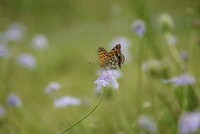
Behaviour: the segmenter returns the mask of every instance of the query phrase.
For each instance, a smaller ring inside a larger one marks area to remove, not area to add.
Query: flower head
[[[24,36],[25,26],[23,24],[15,22],[15,23],[12,24],[5,33],[5,35],[6,39],[13,42],[17,42],[21,41],[22,37]]]
[[[175,25],[174,26],[174,22],[172,18],[169,14],[165,13],[162,13],[159,17],[159,21],[158,19],[159,23],[160,27],[161,27],[162,31],[166,32],[167,31],[174,29]]]
[[[22,66],[29,69],[34,69],[36,64],[36,60],[35,59],[32,55],[24,53],[25,54],[21,54],[17,59],[17,63]]]
[[[19,97],[14,94],[10,94],[7,99],[7,104],[12,107],[18,107],[22,105],[22,103]]]
[[[188,74],[184,74],[178,77],[174,77],[168,80],[165,80],[162,82],[167,83],[172,83],[177,86],[182,86],[191,85],[195,84],[196,81],[194,77]]]
[[[4,45],[0,45],[0,58],[8,57],[10,54],[10,52],[8,48]]]
[[[185,114],[181,116],[179,123],[179,130],[180,134],[187,134],[196,133],[197,131],[200,132],[199,129],[200,131],[200,113],[198,112],[191,112],[189,113],[185,113]]]
[[[188,52],[186,51],[182,51],[180,54],[180,56],[183,61],[188,61],[190,56]]]
[[[139,117],[138,122],[137,122],[141,129],[142,129],[148,132],[149,133],[153,134],[156,133],[157,129],[156,122],[155,124],[154,120],[149,116],[144,115]]]
[[[139,37],[143,37],[146,31],[146,26],[144,21],[142,20],[136,20],[132,25],[132,29],[136,32]]]
[[[165,36],[166,40],[168,45],[176,45],[177,42],[177,38],[170,33],[166,33]]]
[[[76,106],[81,104],[81,100],[77,98],[69,96],[65,96],[58,99],[55,99],[54,102],[54,106],[57,108],[61,108],[71,106]]]
[[[32,41],[32,45],[34,48],[42,50],[48,47],[48,41],[45,35],[41,34],[39,34],[35,36]]]
[[[61,87],[61,85],[59,83],[55,82],[51,82],[45,89],[46,94],[47,93],[51,93],[60,89]]]
[[[95,82],[96,85],[97,83],[97,90],[99,90],[103,87],[110,87],[110,86],[115,89],[118,89],[119,85],[117,82],[117,76],[113,70],[105,70],[107,71],[103,71],[102,70],[101,75]]]

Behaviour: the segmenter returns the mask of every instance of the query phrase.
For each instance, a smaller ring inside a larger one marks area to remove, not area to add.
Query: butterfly
[[[122,45],[118,44],[109,52],[107,52],[103,47],[99,47],[98,50],[98,55],[100,67],[103,69],[109,70],[114,69],[121,68],[121,64],[123,64],[125,60],[125,58],[121,51],[121,46]]]

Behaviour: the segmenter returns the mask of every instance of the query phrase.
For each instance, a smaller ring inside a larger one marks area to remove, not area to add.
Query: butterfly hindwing
[[[125,60],[125,58],[123,54],[121,52],[121,45],[119,44],[117,45],[108,53],[104,48],[100,47],[99,47],[98,51],[98,55],[100,63],[100,67],[104,69],[114,69],[121,68],[121,64],[123,64]]]

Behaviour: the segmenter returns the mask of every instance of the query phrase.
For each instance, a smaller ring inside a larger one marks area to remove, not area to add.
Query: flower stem
[[[91,114],[93,113],[91,112],[94,112],[97,107],[98,107],[102,100],[105,94],[105,90],[107,89],[104,89],[103,93],[100,99],[97,104],[93,107],[94,108],[79,120],[70,126],[66,129],[60,133],[58,134],[62,134],[68,131],[77,125]]]

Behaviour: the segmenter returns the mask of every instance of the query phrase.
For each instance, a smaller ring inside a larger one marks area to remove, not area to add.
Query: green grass
[[[158,127],[158,133],[163,133],[170,134],[178,132],[178,122],[182,113],[189,111],[194,111],[199,109],[199,104],[192,109],[182,108],[176,95],[176,87],[162,83],[162,78],[169,78],[183,74],[184,72],[173,56],[157,23],[158,15],[162,13],[169,13],[172,17],[175,23],[175,29],[170,32],[176,36],[178,41],[176,47],[179,53],[183,50],[190,52],[190,59],[186,64],[189,69],[189,73],[193,74],[196,79],[196,84],[191,88],[199,98],[199,88],[200,70],[199,72],[200,47],[197,41],[199,37],[199,28],[192,27],[192,23],[194,19],[199,18],[198,6],[198,1],[185,1],[180,5],[174,1],[165,1],[164,3],[157,0],[151,1],[133,1],[129,0],[125,1],[85,1],[83,4],[81,0],[75,1],[36,1],[31,3],[24,0],[19,0],[13,3],[7,2],[0,2],[0,33],[6,30],[10,24],[14,21],[22,22],[26,27],[26,36],[18,43],[11,43],[7,46],[13,51],[11,57],[7,59],[0,59],[0,105],[4,106],[6,112],[6,116],[0,119],[0,132],[7,134],[54,134],[62,131],[78,120],[90,111],[98,101],[100,97],[95,95],[94,90],[95,87],[94,82],[97,78],[96,71],[100,69],[98,65],[89,64],[90,62],[96,64],[98,60],[97,54],[97,50],[99,46],[109,49],[108,45],[115,38],[121,36],[127,37],[131,42],[131,46],[130,50],[134,57],[132,62],[125,62],[120,70],[123,74],[122,78],[118,80],[119,85],[119,90],[115,91],[109,90],[98,108],[86,119],[68,132],[70,134],[78,133],[87,134],[142,134],[146,133],[138,128],[137,121],[140,115],[148,115],[152,116]],[[85,104],[80,106],[57,109],[53,105],[53,101],[50,95],[45,94],[44,90],[52,80],[61,84],[62,88],[54,94],[58,97],[66,95],[81,98]],[[144,55],[143,62],[153,59],[160,60],[167,59],[166,70],[155,70],[152,72],[141,72],[141,79],[138,79],[139,65],[140,59],[139,55]],[[147,33],[144,38],[144,53],[140,54],[140,49],[141,45],[140,40],[135,33],[131,30],[131,26],[134,20],[139,19],[143,19],[147,24]],[[21,67],[16,64],[16,57],[23,52],[31,53],[37,59],[37,67],[33,70],[28,70]],[[47,36],[49,44],[48,50],[40,51],[34,50],[31,46],[32,37],[39,32]],[[16,108],[9,107],[7,104],[7,97],[9,93],[14,93],[19,96],[23,103],[22,107]],[[111,11],[111,7],[116,4],[121,7],[122,14],[112,15]],[[146,102],[150,102],[152,106],[145,108],[142,106]],[[192,12],[188,12],[188,8],[191,8]],[[137,86],[141,82],[141,86]]]

